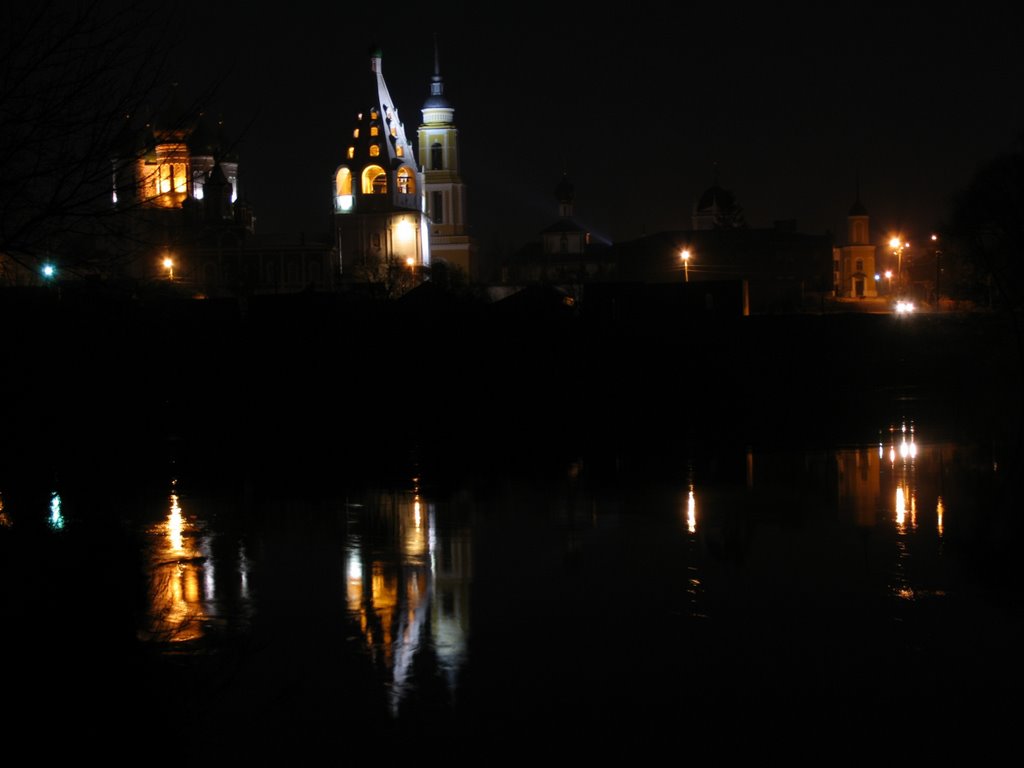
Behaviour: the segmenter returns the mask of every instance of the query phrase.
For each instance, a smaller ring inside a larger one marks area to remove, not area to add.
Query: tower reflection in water
[[[391,713],[397,715],[401,702],[414,685],[413,664],[418,654],[431,653],[451,692],[455,687],[457,674],[465,658],[469,624],[469,586],[472,575],[471,545],[468,530],[439,528],[436,504],[423,500],[416,486],[411,493],[383,493],[370,498],[367,504],[350,504],[350,532],[346,546],[347,610],[357,624],[370,657],[387,676]]]

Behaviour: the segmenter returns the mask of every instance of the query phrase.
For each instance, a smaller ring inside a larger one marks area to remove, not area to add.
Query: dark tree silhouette
[[[993,159],[978,170],[968,187],[958,194],[954,200],[947,229],[951,246],[955,249],[951,255],[965,260],[975,278],[988,288],[987,300],[1006,308],[1019,308],[1024,305],[1024,133],[1013,149]]]
[[[103,232],[115,215],[112,199],[113,161],[124,144],[124,133],[130,121],[166,88],[164,71],[171,48],[168,31],[173,28],[174,5],[84,0],[77,2],[7,3],[0,12],[0,262],[9,269],[37,270],[50,253],[59,252],[65,269],[88,271],[96,251],[85,245]]]

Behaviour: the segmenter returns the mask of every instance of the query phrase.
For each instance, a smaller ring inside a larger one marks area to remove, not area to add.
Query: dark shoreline
[[[180,442],[290,457],[343,449],[342,442],[364,442],[365,452],[405,443],[472,455],[482,449],[517,455],[525,448],[564,446],[568,450],[665,450],[687,438],[759,445],[790,443],[831,445],[864,442],[893,420],[941,421],[949,436],[988,433],[998,442],[1018,439],[1022,403],[1021,344],[1007,317],[995,313],[894,315],[849,313],[708,317],[684,315],[662,324],[607,324],[578,313],[500,313],[471,304],[409,309],[400,305],[354,304],[332,295],[313,295],[251,300],[243,317],[238,302],[171,300],[151,302],[67,298],[19,306],[0,297],[0,315],[9,333],[0,387],[7,444],[0,456],[9,460],[23,452],[10,444],[21,440],[43,452],[57,447],[131,455],[124,443]]]

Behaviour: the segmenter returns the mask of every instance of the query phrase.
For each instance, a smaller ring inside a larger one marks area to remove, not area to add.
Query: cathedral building
[[[426,191],[423,173],[419,170],[413,144],[408,140],[396,106],[389,92],[382,70],[382,52],[376,47],[370,54],[370,71],[359,104],[343,161],[334,171],[334,226],[342,280],[378,282],[394,271],[406,269],[415,274],[431,263],[430,232],[426,211]]]

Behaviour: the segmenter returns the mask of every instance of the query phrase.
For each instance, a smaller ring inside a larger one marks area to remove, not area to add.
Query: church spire
[[[434,38],[434,71],[431,78],[430,95],[423,108],[425,122],[451,122],[453,110],[444,95],[444,82],[440,71],[439,52],[436,32]]]

